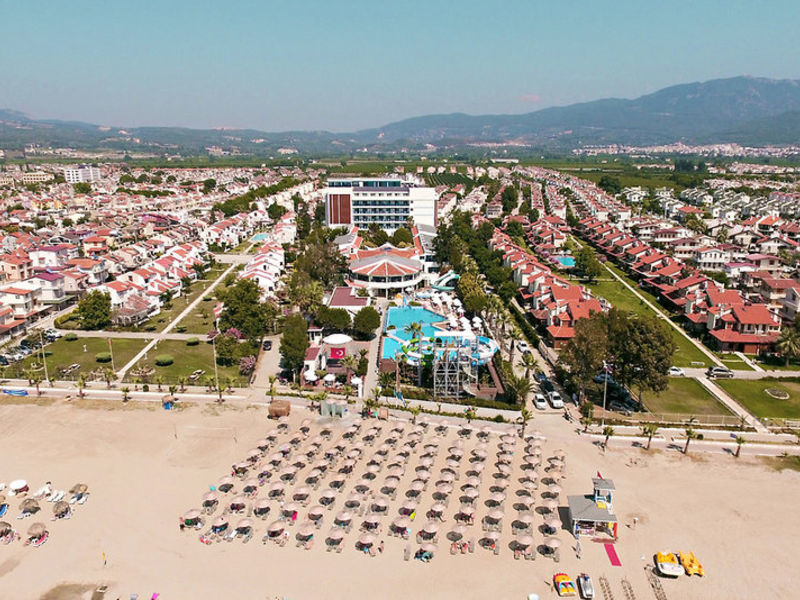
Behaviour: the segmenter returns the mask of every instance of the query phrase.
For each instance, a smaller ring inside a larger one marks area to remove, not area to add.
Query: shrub
[[[239,373],[242,375],[250,375],[254,371],[256,364],[256,357],[252,355],[240,358],[239,363]]]
[[[187,340],[186,343],[187,346],[195,346],[199,345],[199,339],[196,337],[192,337]]]
[[[154,360],[156,366],[164,367],[173,364],[174,360],[172,355],[166,354],[162,354],[156,356]]]
[[[497,414],[493,419],[494,422],[499,423],[504,423],[505,421],[505,419],[502,414]]]
[[[78,338],[77,334],[73,333],[67,333],[64,337],[65,341],[76,341]]]
[[[97,362],[102,363],[107,363],[112,361],[111,353],[107,352],[100,352],[95,355],[95,358]]]
[[[150,332],[152,332],[156,331],[157,327],[154,325],[149,325],[145,327],[145,331]]]
[[[186,331],[186,327],[182,325],[180,325],[176,327],[176,332],[179,333],[185,333]]]
[[[145,392],[149,392],[149,385],[145,383],[145,384],[142,385],[142,391]]]

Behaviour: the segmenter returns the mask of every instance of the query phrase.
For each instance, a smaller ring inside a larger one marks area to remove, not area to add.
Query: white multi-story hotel
[[[366,178],[328,179],[328,185],[323,191],[326,213],[326,224],[331,227],[355,225],[360,228],[366,228],[372,223],[376,223],[390,234],[400,227],[405,227],[410,217],[415,224],[427,225],[434,228],[438,225],[437,204],[438,196],[434,188],[424,186],[414,181],[388,177],[386,178]]]
[[[88,165],[81,165],[77,167],[70,167],[64,168],[64,175],[66,182],[71,184],[80,183],[90,183],[101,179],[101,172],[99,168]]]

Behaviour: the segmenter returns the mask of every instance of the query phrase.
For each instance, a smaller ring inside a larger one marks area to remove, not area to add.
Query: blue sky
[[[268,130],[317,129],[344,131],[376,126],[401,118],[434,113],[515,113],[605,97],[635,97],[673,84],[745,74],[778,78],[800,78],[799,1],[776,0],[766,3],[733,0],[656,2],[619,0],[425,1],[238,1],[218,2],[167,0],[156,2],[0,0],[0,107],[20,110],[38,118],[72,119],[119,126],[168,125],[199,127],[234,126]]]

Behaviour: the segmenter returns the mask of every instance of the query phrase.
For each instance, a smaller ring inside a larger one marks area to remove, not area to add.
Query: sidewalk
[[[697,381],[730,410],[734,414],[744,419],[747,424],[755,428],[758,433],[769,433],[769,430],[754,416],[749,413],[721,388],[706,377],[697,377]]]

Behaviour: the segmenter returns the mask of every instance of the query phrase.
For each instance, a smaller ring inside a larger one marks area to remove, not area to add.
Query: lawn
[[[633,313],[643,315],[652,315],[653,311],[624,285],[616,280],[609,279],[597,281],[590,284],[584,283],[595,295],[606,299],[616,308]],[[709,359],[687,339],[677,331],[670,327],[671,334],[677,346],[677,350],[673,357],[673,365],[682,367],[701,366],[693,363],[702,363],[702,366],[706,366],[710,363]]]
[[[759,380],[719,380],[715,382],[751,413],[760,418],[777,418],[800,419],[800,382],[768,378]],[[774,398],[766,393],[765,389],[773,389],[780,390],[788,394],[789,398],[785,400]]]
[[[50,377],[64,378],[59,371],[73,364],[80,364],[81,368],[71,372],[66,378],[75,380],[81,372],[88,376],[90,371],[97,369],[103,370],[107,367],[112,367],[111,363],[100,363],[96,361],[95,354],[109,352],[109,346],[107,338],[80,338],[74,341],[67,341],[62,338],[45,347],[48,373]],[[113,358],[114,367],[118,370],[128,363],[146,344],[148,340],[136,339],[112,338]],[[34,363],[41,368],[40,373],[44,378],[44,369],[41,365],[41,354],[36,354],[28,357],[23,361],[7,368],[7,376],[23,376],[26,369]]]
[[[697,380],[692,378],[677,377],[670,379],[669,386],[665,391],[657,393],[647,392],[643,393],[643,403],[650,412],[656,414],[670,413],[675,414],[700,415],[730,415],[728,409],[717,401]]]
[[[210,331],[214,329],[213,316],[213,310],[215,303],[212,299],[207,301],[204,299],[197,307],[185,316],[178,324],[186,333],[195,333],[199,335],[205,335]]]
[[[156,370],[150,379],[154,382],[156,377],[162,376],[166,384],[173,383],[177,384],[182,376],[187,377],[200,368],[205,371],[205,375],[196,381],[195,385],[205,385],[205,376],[214,377],[213,349],[212,345],[203,341],[195,346],[188,346],[185,341],[171,340],[166,340],[158,343],[156,347],[138,362],[126,375],[126,381],[133,381],[136,376],[136,370],[143,367],[152,367]],[[231,366],[218,366],[218,374],[221,385],[224,385],[228,377],[233,377],[237,382],[233,385],[240,386],[247,385],[249,377],[239,376],[238,363]],[[155,356],[169,353],[174,359],[173,364],[165,367],[154,366]]]
[[[738,370],[753,371],[754,369],[737,355],[732,353],[727,353],[717,352],[716,354],[725,365],[727,367],[733,370]]]
[[[750,359],[766,370],[783,370],[800,371],[800,361],[796,360],[790,360],[788,366],[784,358],[777,356],[749,356]]]

